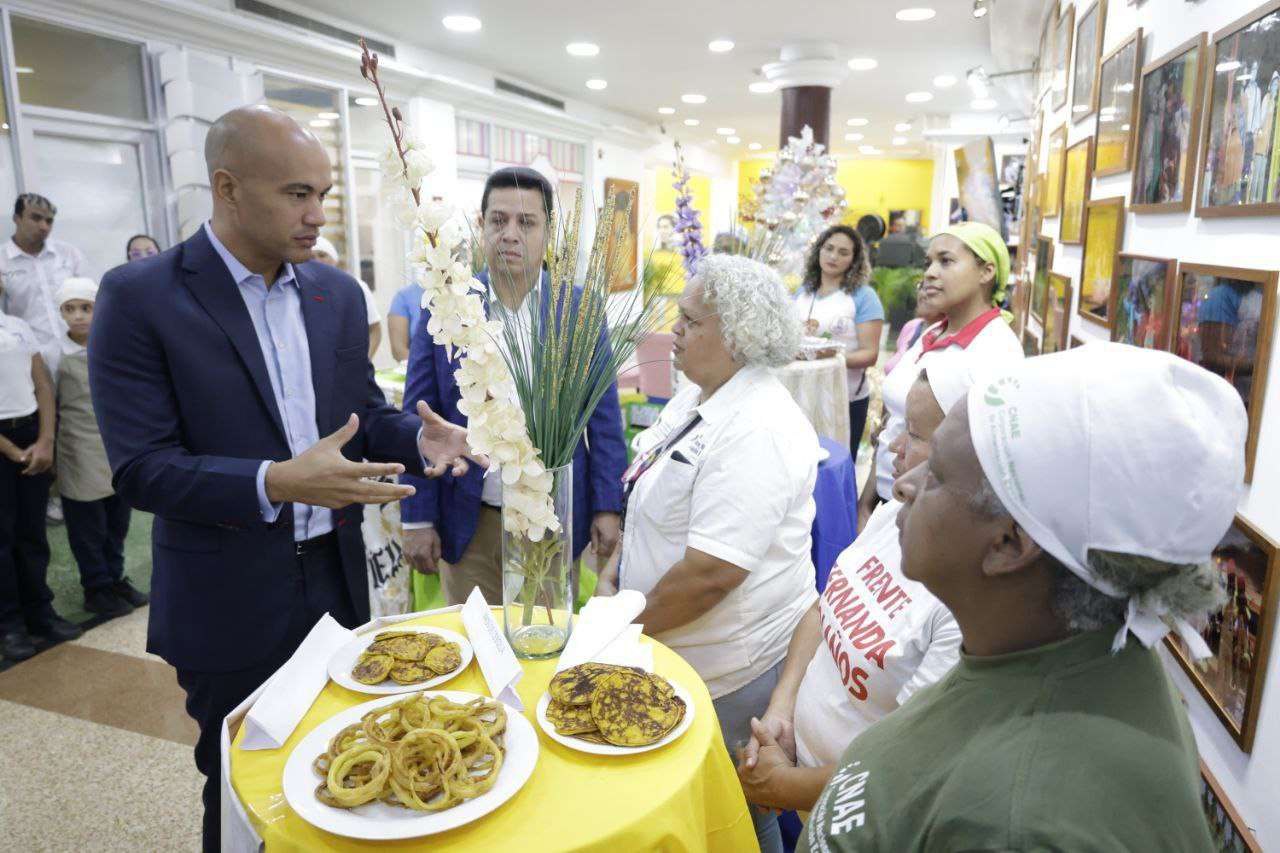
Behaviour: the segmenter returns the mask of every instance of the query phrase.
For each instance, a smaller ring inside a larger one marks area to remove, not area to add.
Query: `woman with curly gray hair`
[[[1117,344],[1096,343],[996,371],[974,385],[934,433],[929,459],[897,479],[893,491],[904,504],[897,518],[904,576],[921,583],[950,610],[962,632],[962,652],[953,671],[852,741],[814,806],[800,850],[1213,850],[1199,802],[1197,750],[1182,702],[1153,647],[1172,631],[1179,635],[1193,658],[1210,654],[1196,627],[1222,602],[1221,579],[1209,557],[1231,524],[1243,490],[1246,415],[1238,393],[1226,381],[1174,355]]]
[[[751,720],[766,710],[796,625],[816,599],[814,569],[810,555],[818,445],[813,427],[770,369],[790,362],[799,347],[800,332],[779,277],[768,267],[743,257],[715,255],[705,257],[678,302],[679,317],[673,329],[675,361],[690,381],[664,409],[656,424],[636,439],[637,458],[624,477],[624,531],[620,563],[603,571],[598,590],[607,595],[617,588],[637,589],[647,597],[647,606],[637,620],[649,634],[680,653],[704,679],[712,697],[726,745],[734,752],[751,738]],[[764,851],[782,849],[776,823],[761,811],[755,815]]]

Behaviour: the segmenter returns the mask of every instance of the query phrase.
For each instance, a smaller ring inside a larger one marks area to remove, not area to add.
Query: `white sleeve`
[[[368,325],[373,325],[381,321],[382,318],[377,306],[373,293],[363,281],[355,279],[360,288],[365,301],[367,313],[367,321]]]
[[[917,691],[938,681],[950,671],[958,662],[962,636],[958,625],[951,613],[938,601],[933,612],[923,627],[929,634],[925,655],[907,683],[903,685],[896,698],[900,707]]]

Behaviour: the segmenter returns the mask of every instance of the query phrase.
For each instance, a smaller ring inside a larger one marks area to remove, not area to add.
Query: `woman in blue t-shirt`
[[[393,357],[398,363],[408,359],[411,338],[422,311],[423,288],[418,283],[412,283],[400,289],[393,297],[388,313],[388,334]]]

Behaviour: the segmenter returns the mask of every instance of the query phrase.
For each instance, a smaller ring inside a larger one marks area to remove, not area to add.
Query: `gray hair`
[[[800,348],[801,334],[800,324],[792,313],[787,293],[777,273],[763,264],[741,256],[709,255],[700,259],[695,280],[703,286],[703,304],[719,314],[724,343],[735,360],[747,366],[783,366],[793,360]]]
[[[1183,564],[1168,562],[1145,556],[1095,549],[1091,549],[1086,556],[1090,572],[1131,596],[1135,595],[1154,608],[1194,624],[1200,624],[1207,615],[1220,609],[1226,599],[1221,573],[1209,562]],[[1044,552],[1053,570],[1053,584],[1050,602],[1051,610],[1074,631],[1082,632],[1122,623],[1126,617],[1127,599],[1114,598],[1092,587],[1054,557]],[[969,507],[975,512],[990,519],[1009,515],[987,478],[983,475],[979,490],[969,496]]]

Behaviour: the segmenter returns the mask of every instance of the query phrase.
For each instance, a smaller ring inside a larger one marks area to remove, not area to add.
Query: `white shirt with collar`
[[[25,417],[35,413],[38,408],[32,375],[33,356],[39,353],[39,342],[27,323],[20,318],[0,312],[0,420]]]
[[[56,295],[64,280],[72,276],[89,276],[88,265],[80,250],[69,244],[49,238],[40,252],[34,256],[24,252],[10,237],[0,254],[0,310],[25,320],[40,343],[40,350],[51,372],[56,375],[57,362],[61,354],[61,340],[67,331],[57,303]]]
[[[638,454],[660,446],[698,413],[700,421],[660,456],[636,482],[627,504],[619,587],[649,593],[690,547],[746,569],[749,577],[709,611],[693,621],[656,637],[684,657],[705,681],[714,699],[744,687],[783,659],[795,627],[817,596],[811,553],[811,529],[815,514],[814,492],[819,444],[814,429],[784,387],[766,368],[745,367],[701,404],[699,387],[688,384],[666,406],[655,425],[635,439]]]

